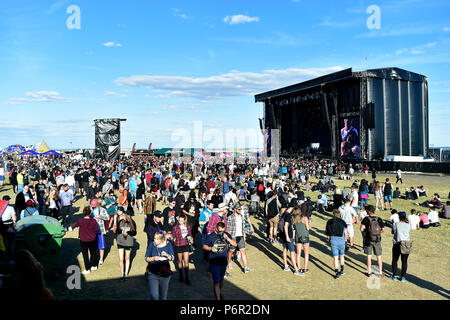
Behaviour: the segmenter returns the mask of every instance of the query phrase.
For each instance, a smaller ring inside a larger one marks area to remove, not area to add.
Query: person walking
[[[166,240],[165,235],[161,230],[154,235],[154,240],[150,242],[145,255],[145,260],[148,264],[149,278],[149,285],[150,295],[152,300],[167,300],[168,289],[172,273],[169,262],[174,260],[174,252],[171,243]]]
[[[125,213],[125,209],[122,207],[117,208],[117,216],[116,220],[117,222],[115,232],[117,236],[116,240],[119,256],[119,265],[121,273],[120,281],[125,281],[129,279],[128,277],[130,266],[130,261],[131,251],[134,245],[134,238],[137,233],[136,224],[130,216]],[[124,259],[125,261],[125,269],[124,266]]]
[[[402,182],[400,183],[403,184],[402,177],[402,170],[401,172],[400,167],[397,171],[396,176],[396,183],[397,185],[398,181]]]
[[[374,216],[375,208],[371,205],[367,205],[366,210],[369,215],[362,220],[360,230],[363,234],[363,246],[365,254],[367,254],[367,276],[372,275],[371,266],[372,251],[374,252],[377,258],[378,265],[379,271],[378,277],[381,277],[382,273],[382,256],[381,235],[385,230],[384,222],[380,217]]]
[[[345,261],[344,254],[345,256],[345,244],[347,240],[348,236],[347,229],[347,225],[345,221],[340,218],[340,213],[339,209],[333,209],[333,218],[327,221],[326,228],[326,234],[330,243],[333,257],[334,268],[335,274],[335,279],[339,279],[341,275],[345,275],[344,267]],[[340,261],[340,270],[338,270]]]
[[[82,272],[82,274],[89,274],[91,270],[93,271],[97,270],[98,262],[98,247],[97,232],[99,232],[99,228],[98,224],[95,219],[91,215],[91,211],[90,207],[86,206],[83,210],[83,218],[80,219],[75,223],[74,228],[79,228],[79,233],[80,245],[84,262],[85,268]]]
[[[369,189],[367,183],[368,182],[364,179],[363,178],[359,187],[360,208],[360,210],[362,210],[364,204],[368,204],[369,193]]]
[[[295,230],[295,239],[297,254],[296,260],[297,266],[300,270],[299,272],[304,275],[309,271],[308,267],[309,257],[309,250],[310,244],[309,231],[311,227],[311,224],[306,212],[303,212],[299,209],[295,209],[293,213],[293,223]],[[302,247],[304,252],[304,269],[300,268],[301,264],[301,257]]]
[[[240,203],[236,203],[234,207],[234,213],[229,215],[227,221],[227,230],[230,234],[232,239],[237,243],[237,246],[230,246],[228,253],[228,269],[232,271],[232,266],[231,259],[234,252],[238,249],[243,263],[244,269],[244,273],[250,272],[251,270],[248,266],[248,262],[246,253],[245,248],[245,240],[244,236],[246,223],[249,223],[252,231],[253,229],[248,214],[242,212],[242,207]]]
[[[382,210],[384,208],[383,195],[383,190],[381,186],[379,181],[376,181],[375,184],[375,192],[376,206],[376,210],[379,210],[379,203]]]
[[[393,235],[392,262],[392,274],[389,278],[393,280],[397,280],[396,276],[397,274],[397,262],[401,256],[402,267],[400,277],[401,283],[406,281],[405,277],[407,270],[407,261],[412,248],[412,243],[410,239],[410,235],[411,227],[406,216],[406,212],[401,211],[398,213],[399,217],[399,222],[394,223],[392,230]]]
[[[95,198],[91,200],[91,207],[92,215],[99,225],[98,241],[99,259],[99,265],[102,265],[103,263],[105,244],[105,240],[104,236],[106,233],[105,222],[109,221],[110,218],[105,208],[101,206],[97,198]]]
[[[179,224],[175,225],[172,230],[172,235],[174,246],[174,250],[177,255],[179,276],[180,274],[179,281],[181,282],[185,281],[186,284],[190,285],[191,283],[189,277],[189,258],[190,246],[193,242],[191,231],[191,226],[187,224],[187,217],[183,214],[178,217]]]
[[[357,212],[354,209],[350,204],[350,200],[346,198],[344,201],[344,205],[340,206],[339,208],[340,214],[340,218],[346,222],[347,226],[347,230],[349,241],[349,246],[346,248],[349,250],[353,248],[354,230],[353,225],[356,219],[356,224],[359,224]]]
[[[62,189],[59,194],[61,208],[60,211],[63,220],[62,223],[65,230],[66,231],[72,231],[72,226],[71,228],[72,223],[73,215],[72,205],[74,201],[73,192],[69,191],[69,187],[66,183],[62,187]]]
[[[228,253],[229,245],[236,247],[237,243],[232,239],[230,234],[225,231],[225,222],[218,222],[215,225],[216,229],[211,233],[208,236],[203,247],[203,249],[210,252],[209,257],[209,271],[211,274],[213,282],[213,290],[216,300],[222,300],[224,299],[221,293],[223,286],[223,282],[228,262]]]
[[[105,228],[107,233],[109,230],[113,225],[114,220],[116,216],[117,210],[117,201],[113,190],[110,190],[105,196],[105,207],[108,214],[110,218],[106,223],[106,224]]]

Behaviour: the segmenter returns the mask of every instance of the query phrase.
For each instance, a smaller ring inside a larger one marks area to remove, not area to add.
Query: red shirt
[[[419,216],[421,222],[425,225],[429,224],[429,220],[427,214],[423,214]]]
[[[99,232],[99,228],[98,224],[94,218],[90,217],[89,219],[82,218],[77,221],[74,226],[75,227],[79,227],[79,237],[80,241],[85,242],[90,242],[96,240],[96,236],[97,237],[96,233]]]

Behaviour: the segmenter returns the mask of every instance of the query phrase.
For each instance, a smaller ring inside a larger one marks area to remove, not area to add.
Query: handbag
[[[170,268],[170,264],[166,264],[161,262],[159,263],[158,263],[155,270],[153,271],[152,272],[159,276],[166,278],[172,275],[173,273]],[[159,256],[161,256],[161,255],[159,251],[157,246],[156,248]]]
[[[413,252],[412,241],[406,241],[402,240],[404,241],[400,241],[400,248],[401,254],[411,254]]]

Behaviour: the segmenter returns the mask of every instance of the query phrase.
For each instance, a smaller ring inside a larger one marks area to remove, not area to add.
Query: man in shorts
[[[279,244],[276,240],[277,236],[277,232],[279,217],[279,211],[281,207],[281,203],[278,200],[278,195],[275,193],[271,191],[267,195],[269,199],[267,203],[266,210],[266,218],[268,219],[269,223],[270,233],[269,237],[272,244]]]
[[[328,237],[329,242],[330,240],[331,249],[334,261],[335,279],[339,279],[341,275],[345,274],[344,270],[344,266],[345,260],[344,261],[345,249],[345,244],[348,236],[347,229],[347,225],[345,221],[340,218],[341,213],[339,209],[333,209],[333,218],[327,221],[326,228],[326,234]],[[340,271],[338,268],[338,261],[340,257]]]
[[[223,300],[223,295],[222,297],[221,291],[223,287],[223,282],[228,262],[228,251],[229,245],[237,247],[237,243],[232,239],[230,234],[225,231],[225,224],[222,222],[218,222],[216,226],[216,230],[212,233],[209,234],[203,246],[203,250],[210,251],[209,258],[209,272],[211,272],[213,283],[213,289],[215,296],[216,300]]]
[[[234,213],[228,216],[227,223],[227,230],[230,234],[232,238],[237,244],[237,246],[230,246],[228,254],[228,269],[232,270],[231,258],[234,252],[238,249],[241,255],[242,260],[244,267],[244,273],[250,272],[251,270],[248,266],[246,253],[245,250],[245,241],[244,237],[245,229],[245,224],[250,221],[249,217],[241,212],[242,211],[242,207],[239,203],[234,206]]]
[[[372,251],[374,252],[377,258],[378,265],[380,273],[376,276],[381,277],[382,273],[382,256],[381,235],[385,230],[384,222],[381,218],[374,215],[375,209],[372,205],[368,205],[366,208],[368,215],[362,220],[360,230],[363,236],[363,246],[365,254],[367,254],[367,276],[371,276],[371,267]]]
[[[350,205],[350,199],[346,198],[344,201],[344,205],[340,206],[339,208],[340,214],[340,218],[346,222],[347,226],[347,231],[349,239],[349,246],[347,247],[347,251],[353,248],[354,230],[353,225],[356,219],[356,224],[358,224],[358,218],[357,213],[354,208]]]

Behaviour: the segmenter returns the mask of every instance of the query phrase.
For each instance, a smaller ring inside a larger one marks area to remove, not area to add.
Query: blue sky
[[[426,75],[429,81],[430,145],[450,146],[447,135],[450,116],[450,2],[409,0],[387,1],[333,1],[281,0],[225,1],[77,0],[59,1],[5,0],[0,2],[0,148],[14,144],[35,145],[44,138],[51,148],[95,147],[93,119],[114,117],[127,118],[122,128],[122,148],[130,148],[135,141],[138,148],[146,148],[151,141],[154,147],[176,146],[180,141],[174,140],[174,130],[193,130],[194,121],[201,121],[204,130],[248,129],[259,130],[257,118],[262,116],[262,104],[254,103],[254,94],[302,81],[349,67],[359,70],[395,66]],[[381,29],[369,31],[366,22],[370,15],[366,11],[370,5],[378,5],[381,15]],[[67,29],[66,20],[72,15],[65,11],[71,4],[80,7],[80,29]]]

